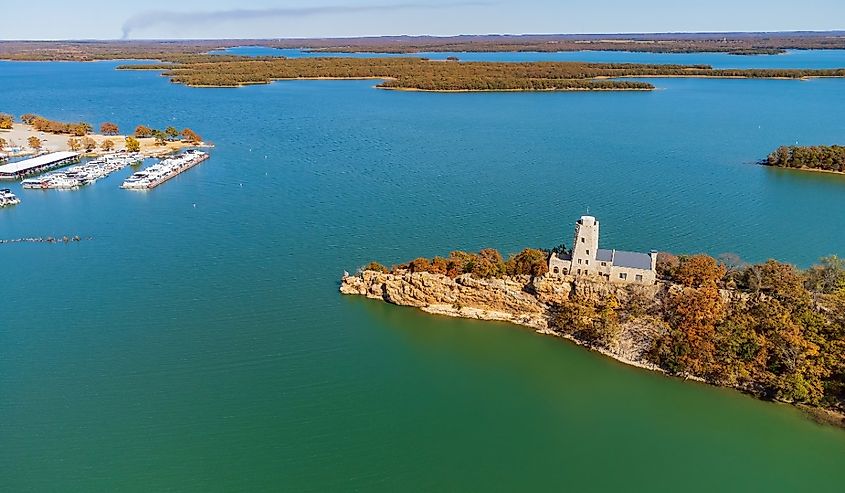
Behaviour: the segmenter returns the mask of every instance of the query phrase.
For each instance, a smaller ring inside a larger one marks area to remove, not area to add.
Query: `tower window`
[[[627,279],[627,273],[620,273],[619,276],[620,279],[625,280]]]
[[[583,236],[581,239],[582,244],[583,243],[585,243],[585,239]]]
[[[588,265],[589,265],[589,260],[585,260],[585,264]]]
[[[578,261],[579,265],[580,264],[582,263],[582,259],[579,258]]]
[[[601,262],[602,267],[603,266],[606,266],[607,265],[606,262]]]
[[[590,251],[588,250],[586,250],[586,254],[589,255],[590,253]]]
[[[643,281],[643,276],[641,275],[636,275],[635,277],[636,281],[640,282]]]
[[[554,267],[554,273],[557,274],[559,273],[559,269],[558,267]]]

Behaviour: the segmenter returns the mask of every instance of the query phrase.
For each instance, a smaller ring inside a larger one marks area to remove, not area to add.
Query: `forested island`
[[[465,35],[440,37],[426,36],[387,36],[340,38],[289,39],[191,40],[158,41],[154,40],[85,41],[0,41],[0,59],[29,60],[72,60],[159,59],[163,56],[178,54],[201,54],[213,50],[249,45],[331,52],[379,52],[383,53],[454,52],[523,52],[527,51],[556,52],[593,50],[668,53],[717,52],[743,55],[754,54],[778,54],[790,49],[845,49],[845,32],[832,31],[828,32],[720,33],[583,34],[509,35]]]
[[[762,163],[770,166],[841,173],[845,173],[845,146],[834,145],[830,146],[781,146],[769,155]]]
[[[438,61],[416,58],[279,58],[273,57],[253,58],[205,55],[167,56],[170,63],[121,65],[120,70],[160,70],[174,82],[199,87],[233,87],[289,79],[384,79],[377,87],[387,89],[438,91],[536,91],[565,90],[649,90],[655,87],[647,82],[617,80],[621,78],[672,77],[762,78],[800,79],[810,77],[845,77],[845,69],[714,69],[708,65],[679,65],[563,62],[472,62]]]
[[[354,275],[346,275],[341,284],[341,293],[365,296],[449,316],[507,321],[531,327],[542,333],[564,337],[626,363],[739,390],[763,399],[795,404],[822,420],[845,426],[845,261],[834,256],[822,259],[820,263],[805,270],[773,260],[758,264],[746,264],[733,254],[715,258],[705,255],[677,256],[661,252],[658,257],[656,285],[621,285],[598,278],[548,274],[547,265],[548,251],[527,249],[505,260],[495,249],[485,249],[478,253],[452,252],[448,257],[422,258],[389,269],[373,262]]]

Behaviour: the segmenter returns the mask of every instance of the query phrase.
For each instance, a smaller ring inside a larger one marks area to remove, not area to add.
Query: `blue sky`
[[[0,39],[113,39],[122,37],[127,20],[130,38],[254,38],[350,36],[401,34],[429,34],[436,35],[502,33],[604,33],[629,32],[824,30],[845,29],[845,1],[841,0],[711,0],[696,2],[673,0],[386,0],[147,0],[141,2],[42,0],[5,0],[0,3]]]

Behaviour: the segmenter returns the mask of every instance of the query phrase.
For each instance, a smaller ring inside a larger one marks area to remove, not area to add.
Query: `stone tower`
[[[596,257],[599,241],[599,223],[594,216],[582,216],[576,223],[574,240],[572,248],[572,261],[571,272],[585,274],[596,273],[597,269]]]

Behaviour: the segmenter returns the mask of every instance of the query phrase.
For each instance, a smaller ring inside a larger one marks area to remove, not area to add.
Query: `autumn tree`
[[[448,266],[446,275],[453,278],[472,271],[474,266],[477,261],[476,256],[470,253],[462,251],[452,251],[447,261]]]
[[[706,255],[692,255],[694,256],[682,257],[674,274],[674,279],[678,282],[686,286],[696,288],[714,286],[720,281],[725,274],[725,268],[717,263],[715,259]]]
[[[437,256],[432,259],[430,268],[430,272],[437,274],[441,274],[445,275],[448,270],[448,260],[442,257]]]
[[[366,265],[363,269],[363,270],[368,271],[373,271],[383,273],[387,273],[388,269],[383,265],[377,262],[373,261]]]
[[[96,148],[97,147],[97,143],[96,142],[93,138],[87,136],[82,138],[82,145],[85,150],[89,152]]]
[[[84,136],[90,133],[92,129],[91,125],[87,123],[83,122],[77,122],[79,123],[67,124],[66,132],[59,132],[62,133],[70,133],[74,135],[79,137]]]
[[[134,135],[137,138],[146,138],[154,136],[154,131],[152,128],[142,125],[140,125],[135,128]]]
[[[82,148],[82,144],[80,140],[80,139],[74,137],[70,137],[67,142],[68,148],[72,151],[78,151]]]
[[[510,275],[519,275],[542,276],[548,272],[547,254],[541,250],[526,248],[521,252],[510,257],[506,264],[506,272]]]
[[[181,133],[182,140],[190,143],[195,144],[202,142],[202,138],[199,135],[189,128],[185,128]]]
[[[14,118],[12,115],[0,113],[0,129],[12,129],[14,120]]]
[[[38,115],[32,114],[33,113],[29,113],[22,115],[20,118],[21,122],[28,125],[31,125],[36,118],[39,118]]]
[[[40,150],[42,147],[42,141],[38,137],[32,136],[27,139],[29,147],[35,150]]]
[[[176,128],[172,126],[169,126],[165,129],[164,133],[168,140],[175,140],[180,136],[180,132]]]
[[[408,269],[411,273],[424,272],[428,272],[430,269],[430,263],[428,259],[420,257],[412,261],[408,264]]]
[[[488,278],[500,276],[505,273],[505,264],[501,255],[497,250],[490,248],[482,249],[476,257],[476,261],[473,266],[471,272],[475,277],[482,278]]]
[[[806,275],[806,287],[813,291],[821,293],[833,293],[839,291],[845,290],[845,260],[839,258],[833,254],[833,256],[825,257],[820,260],[820,264],[814,266],[807,270]]]
[[[0,151],[1,151],[7,146],[7,142],[5,139],[1,138],[0,139]]]
[[[128,152],[139,152],[141,147],[139,140],[131,136],[127,136],[125,139],[125,147]]]
[[[679,257],[667,252],[659,252],[657,257],[656,266],[656,272],[661,278],[668,279],[673,279],[676,271],[680,263]]]
[[[670,295],[667,306],[667,319],[671,328],[670,332],[656,340],[652,356],[654,361],[670,373],[710,376],[714,368],[715,358],[715,326],[722,319],[724,307],[715,284],[700,288],[688,287]]]
[[[115,146],[115,144],[113,140],[109,139],[105,139],[101,144],[101,146],[100,146],[102,150],[108,152],[113,150]]]
[[[100,127],[100,133],[104,135],[119,135],[119,127],[115,124],[111,122],[103,122]]]
[[[804,287],[804,276],[794,266],[770,260],[762,264],[752,265],[744,270],[743,283],[745,288],[755,293],[762,293],[789,304],[806,306],[810,301],[810,295]]]

